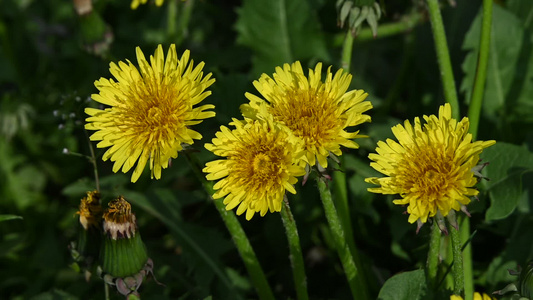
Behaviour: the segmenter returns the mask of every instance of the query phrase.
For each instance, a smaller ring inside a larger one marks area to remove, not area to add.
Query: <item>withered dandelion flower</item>
[[[79,207],[79,211],[76,212],[80,216],[79,220],[84,229],[87,230],[91,227],[100,228],[100,225],[103,211],[100,202],[100,193],[97,191],[91,191],[87,192],[87,196],[81,199]]]

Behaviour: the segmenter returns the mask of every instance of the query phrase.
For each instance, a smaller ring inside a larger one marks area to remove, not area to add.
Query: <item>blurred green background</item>
[[[337,27],[335,1],[318,0],[166,1],[160,8],[150,2],[131,11],[129,1],[95,0],[90,16],[78,16],[71,1],[0,0],[0,214],[18,215],[23,218],[0,222],[0,299],[103,299],[103,282],[94,275],[89,282],[72,269],[68,243],[77,239],[77,207],[85,192],[94,189],[93,167],[87,158],[74,154],[90,155],[87,134],[84,130],[84,107],[98,105],[89,96],[97,91],[93,84],[100,77],[110,78],[109,63],[128,59],[136,64],[135,47],[139,46],[149,56],[160,43],[166,51],[171,43],[176,43],[179,55],[188,48],[195,62],[205,61],[205,72],[212,72],[216,80],[211,95],[203,102],[215,104],[217,116],[195,127],[205,138],[192,146],[203,163],[214,158],[202,146],[211,139],[219,126],[240,115],[239,105],[246,102],[244,92],[256,93],[251,83],[262,73],[273,74],[275,66],[300,60],[305,69],[320,61],[338,70],[345,30]],[[369,166],[368,154],[375,150],[376,142],[392,136],[390,126],[417,116],[435,114],[444,100],[431,32],[423,1],[381,1],[385,13],[379,24],[398,24],[406,29],[372,38],[366,26],[355,41],[351,67],[353,89],[365,89],[374,106],[371,123],[359,128],[371,138],[358,140],[362,148],[344,151],[354,237],[367,265],[371,292],[375,297],[386,279],[399,272],[412,270],[425,266],[429,225],[415,235],[416,225],[409,224],[403,208],[392,204],[393,197],[369,194],[363,178],[377,175]],[[478,140],[497,140],[497,145],[486,150],[481,158],[490,162],[484,174],[492,179],[481,183],[479,200],[470,204],[475,290],[491,292],[516,279],[505,271],[533,258],[533,202],[528,190],[532,184],[533,106],[533,0],[496,1],[485,101]],[[96,150],[104,202],[122,193],[132,203],[144,241],[155,264],[155,276],[165,287],[148,280],[140,290],[144,299],[203,299],[213,294],[213,299],[253,299],[257,296],[223,222],[182,156],[178,157],[156,182],[145,172],[136,184],[129,183],[130,174],[113,174],[110,163],[99,160],[104,150]],[[346,299],[351,296],[333,245],[314,182],[298,187],[298,194],[289,198],[298,226],[306,264],[309,292],[313,299]],[[477,61],[481,0],[457,0],[455,8],[443,1],[443,15],[462,112],[466,116]],[[295,298],[286,239],[279,214],[269,214],[247,221],[239,216],[278,299]]]

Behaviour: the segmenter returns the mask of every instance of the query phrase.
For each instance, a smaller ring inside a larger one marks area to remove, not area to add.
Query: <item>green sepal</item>
[[[142,240],[139,232],[136,232],[134,236],[130,238],[119,238],[115,240],[108,236],[105,236],[100,258],[103,272],[109,274],[114,277],[123,278],[129,276],[133,276],[143,269],[148,259],[146,248]]]

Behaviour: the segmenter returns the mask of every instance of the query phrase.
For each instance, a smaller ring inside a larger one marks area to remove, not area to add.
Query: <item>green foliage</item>
[[[488,68],[488,72],[483,109],[486,115],[492,118],[504,118],[506,103],[515,79],[515,74],[521,49],[524,41],[524,28],[520,21],[515,15],[497,5],[494,7],[490,54]],[[463,45],[463,49],[470,50],[463,63],[462,68],[465,73],[465,76],[460,89],[466,93],[466,99],[470,99],[474,80],[476,72],[477,59],[479,51],[479,44],[482,14],[480,11],[473,23],[464,40]],[[517,99],[509,99],[509,101],[516,103]],[[518,78],[515,80],[522,80],[522,78]]]
[[[288,1],[284,0],[265,1],[259,0],[246,0],[238,11],[239,17],[235,27],[239,34],[237,42],[251,48],[254,52],[253,61],[253,73],[257,75],[264,72],[271,73],[276,66],[281,66],[285,63],[291,63],[297,60],[328,61],[328,54],[323,34],[321,32],[317,21],[316,10],[312,2],[301,0]]]
[[[93,82],[101,77],[110,78],[109,63],[135,59],[135,46],[150,54],[160,42],[165,50],[175,42],[179,52],[189,48],[195,62],[205,61],[205,71],[214,73],[213,95],[203,101],[216,106],[217,116],[194,127],[204,138],[188,148],[203,164],[214,157],[203,148],[222,124],[240,116],[239,105],[246,102],[244,92],[257,93],[251,83],[263,73],[272,74],[275,67],[301,60],[305,70],[320,61],[336,71],[339,66],[345,30],[338,29],[335,1],[311,0],[178,1],[168,0],[159,8],[150,1],[133,12],[128,1],[95,0],[92,19],[79,18],[69,1],[6,0],[0,11],[0,299],[104,299],[103,282],[94,274],[86,281],[82,263],[74,268],[68,244],[77,239],[79,200],[96,185],[86,131],[84,107],[96,106],[89,96],[97,91]],[[349,89],[366,89],[373,104],[372,122],[356,128],[370,137],[358,140],[360,149],[344,149],[344,163],[339,167],[346,175],[353,235],[373,299],[449,299],[447,292],[433,296],[426,287],[423,268],[426,263],[430,226],[424,225],[416,235],[416,225],[408,223],[405,208],[391,204],[397,196],[369,194],[364,178],[380,175],[369,166],[368,154],[375,151],[377,141],[393,137],[390,127],[407,119],[436,113],[436,108],[444,102],[430,27],[421,8],[405,1],[383,1],[385,14],[380,19],[377,39],[355,39],[351,68],[354,78]],[[533,258],[532,180],[533,150],[533,0],[508,0],[494,6],[492,40],[479,139],[498,141],[480,155],[489,164],[482,172],[489,180],[479,182],[480,197],[469,205],[471,219],[475,290],[492,292],[517,279],[505,271]],[[151,180],[147,171],[136,184],[129,183],[130,174],[112,173],[110,162],[100,160],[105,149],[95,149],[104,204],[120,194],[131,202],[149,255],[155,263],[154,274],[164,286],[149,280],[142,284],[142,299],[257,299],[256,291],[223,221],[181,153],[163,173],[161,181]],[[303,253],[309,293],[312,299],[347,299],[351,296],[314,183],[310,181],[289,198],[298,229]],[[466,112],[476,71],[481,23],[480,1],[457,1],[457,6],[442,8],[456,82],[461,84],[461,112]],[[295,298],[288,247],[279,214],[268,213],[265,217],[238,218],[248,236],[277,299]],[[452,261],[446,250],[448,238],[443,236],[438,278],[443,290],[447,288],[445,271]],[[399,20],[414,22],[409,33],[391,30]],[[99,53],[94,42],[104,34],[106,48]],[[360,37],[371,36],[370,29],[362,27]],[[379,31],[383,24],[390,26],[387,31]],[[111,299],[121,299],[112,292]]]
[[[415,271],[411,271],[398,274],[387,280],[384,284],[378,296],[378,300],[412,300],[425,299],[426,291],[425,292],[426,286],[424,270],[417,270]]]
[[[0,222],[10,220],[18,219],[22,219],[22,217],[21,216],[11,215],[0,215]]]
[[[491,180],[486,185],[490,195],[491,203],[491,207],[487,210],[486,217],[486,221],[502,219],[510,215],[517,206],[521,200],[527,201],[528,195],[528,190],[523,190],[524,175],[533,171],[533,153],[522,147],[505,143],[498,143],[485,151],[482,156],[491,164],[487,167],[486,176]],[[531,182],[528,177],[526,187],[531,186]]]

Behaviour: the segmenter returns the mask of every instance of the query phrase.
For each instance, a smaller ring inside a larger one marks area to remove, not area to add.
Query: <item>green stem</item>
[[[366,283],[364,276],[362,276],[363,270],[361,261],[359,258],[358,252],[355,244],[354,235],[352,229],[352,224],[349,206],[346,174],[341,171],[333,173],[333,182],[332,180],[335,197],[335,204],[339,209],[337,210],[344,230],[346,239],[355,263],[357,269],[361,271],[358,277],[360,290],[359,294],[363,296],[363,298],[367,298],[369,287]],[[342,51],[341,66],[346,73],[350,71],[354,39],[349,29],[346,34]],[[344,166],[344,156],[339,156],[340,166]]]
[[[480,43],[480,48],[477,68],[472,95],[468,112],[468,115],[470,123],[470,133],[473,135],[472,140],[476,140],[479,123],[480,114],[487,75],[487,69],[489,56],[491,32],[492,20],[492,10],[493,0],[483,0],[483,16]]]
[[[349,247],[346,241],[343,228],[332,199],[331,193],[323,178],[317,178],[318,187],[323,205],[325,214],[333,237],[336,249],[344,269],[344,272],[347,278],[350,289],[354,299],[365,299],[362,292],[365,288],[359,285],[357,277],[358,271],[355,264]]]
[[[400,21],[391,23],[379,24],[379,28],[378,35],[374,37],[370,27],[365,27],[361,29],[356,37],[357,41],[360,42],[370,41],[408,32],[424,21],[424,19],[418,11],[414,10],[411,14],[404,16]],[[336,34],[333,39],[332,43],[334,47],[339,47],[346,41],[346,37],[344,33],[340,34]]]
[[[462,246],[461,239],[459,231],[449,224],[448,229],[450,233],[452,243],[453,263],[452,271],[454,280],[454,294],[457,295],[463,296],[464,288],[464,273],[462,251]]]
[[[469,131],[472,135],[472,140],[476,140],[479,125],[480,113],[482,105],[485,88],[490,48],[491,31],[492,23],[492,14],[493,0],[483,0],[483,16],[480,40],[480,48],[476,73],[473,90],[468,112],[468,116],[470,123]],[[463,251],[465,284],[465,300],[472,300],[474,291],[473,282],[472,249],[470,242]],[[463,217],[460,223],[461,237],[463,241],[470,236],[470,222],[469,218]]]
[[[109,287],[107,283],[105,281],[104,283],[104,288],[105,296],[105,300],[110,300]]]
[[[343,44],[341,62],[341,68],[346,72],[350,72],[351,61],[354,38],[353,37],[350,30],[347,30],[345,37],[344,43]]]
[[[96,156],[91,142],[88,135],[87,130],[84,130],[85,134],[87,138],[89,148],[91,156],[90,160],[91,164],[92,162],[93,168],[95,179],[95,183],[96,189],[99,193],[100,191],[99,176],[98,172]]]
[[[427,0],[429,13],[438,61],[444,92],[445,100],[452,106],[452,118],[458,119],[460,115],[457,95],[455,83],[446,37],[438,0]]]
[[[357,36],[357,41],[362,41],[373,40],[377,38],[383,38],[399,34],[404,33],[411,30],[419,24],[425,20],[419,12],[415,10],[410,14],[404,17],[398,22],[381,24],[379,26],[378,35],[374,38],[371,28],[366,27],[360,30],[359,34]]]
[[[441,232],[438,225],[436,221],[434,221],[432,226],[430,240],[428,256],[427,265],[427,276],[428,282],[431,288],[435,289],[437,285],[437,276],[439,259]]]
[[[471,243],[468,243],[464,248],[462,252],[463,260],[464,276],[465,300],[473,300],[474,289],[473,278],[472,252]],[[470,237],[470,219],[464,215],[460,215],[459,217],[460,235],[461,241],[467,241]]]
[[[265,275],[253,249],[239,221],[233,211],[227,211],[222,200],[212,200],[221,216],[227,228],[230,233],[240,255],[251,278],[253,284],[257,292],[260,299],[275,299],[272,292]],[[210,197],[214,194],[213,183],[206,180],[205,176],[201,171],[200,164],[196,157],[186,153],[191,168],[195,174],[202,183],[203,187]]]
[[[167,21],[167,36],[169,40],[177,45],[181,44],[185,38],[187,34],[187,27],[188,27],[194,5],[194,0],[189,0],[184,2],[177,0],[171,0],[168,6]],[[177,19],[180,22],[176,22]]]
[[[178,0],[170,0],[169,2],[168,0],[167,11],[167,36],[171,39],[175,38],[177,29],[176,23],[178,10]]]
[[[291,266],[293,272],[293,276],[297,297],[300,300],[305,300],[309,299],[307,288],[307,284],[303,258],[296,223],[290,209],[287,197],[285,194],[284,200],[284,204],[281,211],[281,215],[289,245]]]

